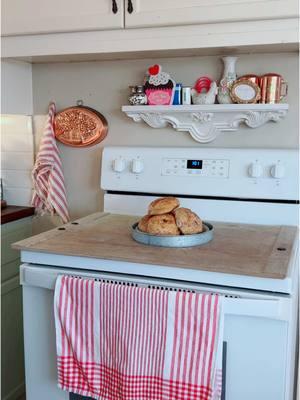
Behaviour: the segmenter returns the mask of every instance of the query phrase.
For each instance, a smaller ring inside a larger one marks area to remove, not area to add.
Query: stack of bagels
[[[180,207],[180,203],[178,199],[174,197],[162,197],[164,198],[159,198],[150,203],[148,210],[148,214],[141,218],[138,224],[138,228],[140,231],[154,235],[164,235],[168,236],[172,235],[185,235],[201,233],[203,230],[203,224],[201,219],[194,212],[187,208]]]

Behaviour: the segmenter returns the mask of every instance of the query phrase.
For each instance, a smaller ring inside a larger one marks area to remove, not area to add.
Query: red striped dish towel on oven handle
[[[95,280],[64,276],[58,276],[54,293],[58,376],[58,386],[64,390],[96,399],[115,400],[201,400],[220,399],[221,394],[222,326],[221,307],[222,297],[214,294],[205,294],[167,290],[100,282]]]
[[[48,212],[52,215],[56,214],[60,216],[63,223],[67,223],[69,221],[69,217],[65,186],[61,160],[60,161],[59,151],[56,142],[53,126],[56,108],[54,103],[51,103],[50,105],[44,130],[36,160],[32,173],[33,185],[34,189],[32,203],[38,213],[43,214]]]

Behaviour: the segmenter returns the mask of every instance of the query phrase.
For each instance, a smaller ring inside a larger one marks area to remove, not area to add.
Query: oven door
[[[250,291],[241,291],[197,285],[151,278],[135,277],[89,271],[64,269],[38,265],[24,264],[21,268],[21,283],[23,287],[24,325],[26,380],[26,390],[27,400],[65,400],[82,398],[62,391],[57,387],[55,333],[53,306],[53,301],[55,281],[58,274],[65,274],[100,279],[108,279],[116,282],[135,282],[141,285],[154,285],[165,289],[169,287],[204,292],[217,292],[225,296],[224,305],[224,346],[227,350],[223,355],[224,378],[225,382],[223,400],[264,400],[268,399],[277,400],[292,400],[286,393],[287,356],[289,321],[289,297],[260,294],[254,294]]]

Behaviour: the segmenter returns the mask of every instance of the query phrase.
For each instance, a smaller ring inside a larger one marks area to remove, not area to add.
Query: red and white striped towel
[[[42,214],[48,212],[52,215],[56,214],[59,215],[64,223],[68,222],[69,218],[65,187],[61,161],[59,155],[59,153],[55,138],[53,125],[55,113],[55,104],[51,103],[49,106],[49,110],[40,147],[32,173],[34,191],[32,201],[32,205],[36,208],[37,212]]]
[[[221,372],[219,368],[222,339],[220,317],[221,297],[217,295],[191,293],[103,283],[94,280],[59,276],[56,283],[55,294],[55,312],[58,376],[58,384],[61,389],[96,399],[115,400],[200,400],[219,399],[221,394]]]

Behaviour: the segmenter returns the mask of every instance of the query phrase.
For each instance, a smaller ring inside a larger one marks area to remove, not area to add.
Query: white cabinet
[[[162,0],[88,0],[84,1],[78,0],[54,0],[50,2],[44,2],[37,0],[2,0],[2,35],[21,35],[47,33],[72,32],[105,30],[125,28],[170,26],[219,22],[230,22],[294,17],[298,17],[298,0]]]
[[[66,0],[62,1],[58,0],[47,1],[33,0],[2,0],[2,35],[17,35],[47,33],[81,31],[122,28],[124,25],[124,15],[123,0]]]
[[[298,2],[295,0],[162,0],[132,0],[132,5],[133,11],[128,13],[126,4],[125,27],[143,27],[194,24],[204,23],[267,19],[278,18],[297,17],[298,13]]]

